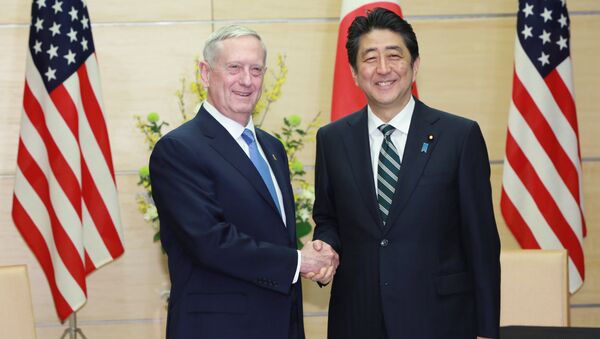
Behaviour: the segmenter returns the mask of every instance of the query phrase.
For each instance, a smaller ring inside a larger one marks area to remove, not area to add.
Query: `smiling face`
[[[415,81],[420,59],[411,60],[411,56],[401,35],[390,30],[384,29],[374,29],[360,37],[357,56],[356,69],[352,68],[352,72],[355,82],[366,95],[369,105],[375,114],[383,120],[388,121],[396,114],[401,111],[411,98],[412,84]]]
[[[210,64],[206,61],[202,61],[200,65],[201,75],[204,86],[207,87],[207,101],[224,115],[246,127],[253,110],[262,92],[262,88],[264,72],[264,51],[259,40],[253,36],[241,36],[220,41],[214,61]]]

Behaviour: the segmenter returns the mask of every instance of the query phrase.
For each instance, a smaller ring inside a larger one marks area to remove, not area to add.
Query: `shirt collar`
[[[256,141],[256,136],[255,129],[251,115],[247,126],[243,126],[236,121],[224,115],[220,112],[212,105],[208,101],[204,101],[202,105],[206,111],[216,119],[230,134],[236,140],[241,137],[242,134],[245,129],[250,129],[255,136]]]
[[[399,113],[395,115],[393,119],[388,122],[387,124],[391,125],[402,133],[407,134],[409,129],[411,120],[414,111],[415,103],[415,99],[411,96],[408,103],[405,106]],[[369,105],[367,109],[368,121],[368,130],[370,136],[380,125],[385,124],[381,119],[374,114],[370,106]]]

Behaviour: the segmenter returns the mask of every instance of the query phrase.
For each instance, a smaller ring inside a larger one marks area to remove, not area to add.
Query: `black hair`
[[[386,29],[399,34],[402,38],[411,55],[411,65],[417,59],[419,55],[417,38],[411,25],[394,12],[386,9],[378,7],[372,10],[368,11],[366,16],[357,16],[353,21],[348,29],[346,46],[348,59],[350,64],[355,71],[357,70],[357,57],[360,37],[371,32],[373,29]]]

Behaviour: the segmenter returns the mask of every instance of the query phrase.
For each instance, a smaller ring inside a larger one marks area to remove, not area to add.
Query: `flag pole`
[[[77,339],[77,333],[83,339],[87,339],[87,338],[83,333],[81,329],[77,327],[77,317],[76,312],[73,312],[69,317],[69,327],[65,329],[64,333],[63,334],[60,339],[65,339],[67,335],[69,335],[68,339]]]

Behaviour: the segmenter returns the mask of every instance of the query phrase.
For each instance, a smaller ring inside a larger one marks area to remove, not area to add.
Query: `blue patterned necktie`
[[[395,129],[392,125],[384,124],[377,128],[384,134],[384,139],[379,156],[377,179],[378,197],[379,209],[384,226],[387,222],[387,218],[391,206],[400,169],[401,163],[397,150],[391,139],[391,135]]]
[[[255,141],[254,135],[251,130],[245,129],[243,133],[242,132],[242,137],[246,143],[249,147],[249,151],[250,159],[256,168],[263,180],[279,212],[281,213],[281,209],[279,205],[278,199],[273,181],[271,177],[270,172],[268,165],[266,161],[261,155],[258,149],[257,143]]]

